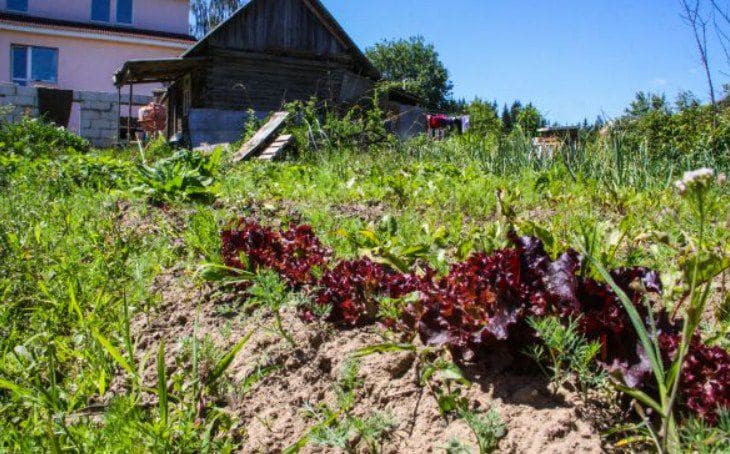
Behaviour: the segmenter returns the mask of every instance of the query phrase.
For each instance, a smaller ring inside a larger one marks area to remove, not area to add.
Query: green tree
[[[385,40],[368,49],[366,54],[376,68],[380,70],[385,80],[395,84],[417,95],[423,99],[428,107],[437,109],[448,105],[447,101],[451,94],[453,85],[449,78],[449,73],[432,44],[427,44],[422,36],[416,36],[407,39],[391,40]]]
[[[678,95],[676,99],[675,104],[677,111],[682,112],[694,108],[699,107],[701,104],[698,98],[690,91],[681,91]]]
[[[521,112],[523,107],[521,102],[519,100],[515,100],[510,108],[510,114],[512,121],[513,125],[518,123],[518,118]]]
[[[246,4],[249,0],[190,0],[191,18],[192,18],[191,29],[191,33],[196,37],[201,38],[234,13],[242,6]]]
[[[665,94],[660,95],[641,91],[636,94],[635,100],[631,102],[629,107],[625,111],[628,116],[633,117],[641,117],[653,112],[669,114],[671,110],[667,102]]]
[[[506,104],[505,104],[501,115],[501,119],[503,128],[503,132],[506,134],[512,130],[514,124],[513,119],[511,113]]]
[[[496,104],[492,104],[485,102],[478,98],[476,98],[467,106],[466,111],[470,118],[470,133],[483,137],[488,136],[499,136],[502,129],[502,123],[498,115],[496,108]]]
[[[537,135],[537,130],[545,125],[545,120],[538,110],[530,103],[518,112],[516,120],[526,135],[533,137]]]

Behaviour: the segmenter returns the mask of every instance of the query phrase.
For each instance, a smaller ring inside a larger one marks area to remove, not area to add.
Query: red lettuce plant
[[[413,294],[417,295],[404,312],[401,321],[381,320],[393,326],[416,331],[425,344],[447,346],[459,360],[472,360],[501,345],[519,353],[528,342],[537,342],[526,317],[554,315],[578,320],[580,332],[589,339],[601,341],[602,349],[600,361],[611,372],[620,375],[628,385],[650,392],[651,367],[624,307],[608,285],[581,275],[582,261],[578,253],[570,249],[553,261],[537,238],[510,236],[515,248],[499,250],[490,254],[476,253],[462,263],[454,264],[446,275],[438,278],[431,269],[421,275],[400,272],[366,258],[358,260],[331,263],[329,250],[322,245],[309,226],[290,225],[287,230],[274,230],[241,218],[223,232],[223,258],[227,266],[244,269],[270,268],[284,277],[292,288],[310,288],[317,304],[329,307],[329,321],[349,327],[378,321],[380,298],[401,298]],[[692,344],[683,366],[683,395],[685,408],[711,423],[715,422],[718,408],[730,406],[730,355],[722,348],[706,346],[697,338]],[[657,330],[664,362],[669,366],[676,353],[682,321],[671,319],[664,311],[655,311],[643,303],[645,293],[659,293],[662,287],[657,272],[638,267],[617,269],[610,276],[628,296],[647,325],[653,323]],[[322,270],[320,278],[315,270]]]
[[[313,272],[316,268],[323,267],[329,259],[330,251],[322,245],[309,226],[299,225],[291,225],[289,229],[276,231],[262,226],[255,222],[242,219],[238,219],[222,232],[222,253],[225,265],[233,268],[246,269],[270,268],[283,276],[292,287],[296,288],[317,282]]]

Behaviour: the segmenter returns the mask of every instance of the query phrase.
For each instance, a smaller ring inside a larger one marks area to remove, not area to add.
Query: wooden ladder
[[[268,147],[266,148],[258,158],[261,160],[272,161],[278,159],[282,155],[284,150],[287,146],[293,142],[293,135],[281,135]]]
[[[266,124],[262,126],[250,140],[245,143],[233,157],[233,162],[239,162],[252,157],[259,153],[263,149],[269,145],[271,145],[278,133],[283,127],[285,122],[289,115],[289,112],[276,112],[271,117]]]

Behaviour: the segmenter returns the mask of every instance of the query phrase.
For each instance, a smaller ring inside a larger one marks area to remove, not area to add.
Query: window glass
[[[13,82],[25,85],[27,78],[28,48],[25,46],[11,46],[11,62]]]
[[[36,81],[50,82],[54,83],[57,82],[58,50],[56,49],[40,47],[32,47],[31,64],[31,80]]]
[[[117,22],[127,24],[131,24],[133,20],[133,0],[117,0]]]
[[[27,12],[28,10],[28,0],[7,0],[7,8],[10,10],[23,12]]]
[[[92,0],[91,13],[91,19],[96,21],[110,22],[110,0]]]

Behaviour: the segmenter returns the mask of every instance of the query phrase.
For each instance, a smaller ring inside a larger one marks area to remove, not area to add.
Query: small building
[[[168,114],[167,137],[182,134],[194,147],[204,143],[234,142],[240,138],[247,111],[253,110],[260,118],[280,109],[288,102],[316,97],[334,106],[350,105],[362,102],[372,95],[375,84],[381,75],[319,0],[251,0],[178,58],[128,61],[114,74],[117,87],[152,82],[164,82],[168,84],[166,99]]]
[[[538,136],[533,139],[533,152],[540,157],[551,157],[564,146],[573,146],[579,143],[580,139],[580,126],[554,126],[552,127],[546,127],[538,129]]]

